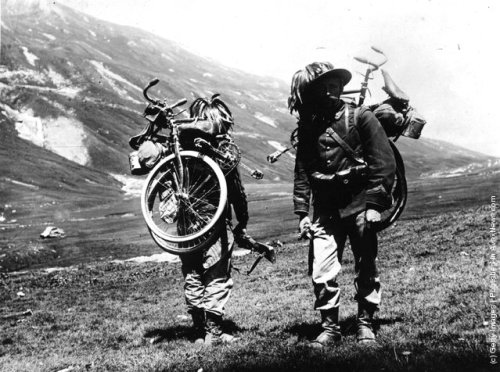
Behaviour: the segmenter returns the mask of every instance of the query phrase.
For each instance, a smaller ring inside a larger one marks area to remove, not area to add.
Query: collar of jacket
[[[333,110],[329,112],[313,114],[312,117],[312,122],[315,123],[330,123],[332,120],[332,116],[334,120],[339,120],[342,116],[345,110],[346,104],[347,103],[343,102],[342,103],[337,110]]]

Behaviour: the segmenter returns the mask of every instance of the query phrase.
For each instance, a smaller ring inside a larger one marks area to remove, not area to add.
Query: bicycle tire
[[[152,238],[159,247],[163,250],[171,254],[180,255],[194,253],[202,250],[214,244],[220,236],[220,232],[223,226],[223,223],[217,223],[213,229],[206,234],[188,243],[192,244],[170,242],[163,239],[159,237],[150,229],[148,229]]]
[[[387,210],[383,212],[381,222],[377,223],[374,227],[377,232],[385,229],[392,225],[401,215],[405,207],[407,199],[407,184],[405,174],[405,170],[403,161],[398,149],[392,141],[389,141],[395,157],[396,165],[395,181],[391,191],[391,195],[393,200],[392,206]]]
[[[202,242],[206,241],[217,228],[217,223],[223,214],[227,203],[227,185],[223,174],[219,166],[207,156],[195,151],[180,151],[180,157],[184,170],[184,183],[179,190],[174,181],[179,178],[177,167],[175,163],[175,155],[171,154],[159,162],[150,173],[143,188],[141,196],[141,207],[144,218],[148,227],[155,236],[169,243],[173,248],[167,248],[174,250],[176,245],[181,247],[183,251],[192,251],[198,249]]]

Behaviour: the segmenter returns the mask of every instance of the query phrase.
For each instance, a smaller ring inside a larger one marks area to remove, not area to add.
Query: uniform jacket
[[[380,211],[387,209],[391,204],[390,191],[394,181],[396,164],[393,153],[384,130],[372,112],[364,107],[360,109],[356,125],[354,125],[354,115],[355,107],[346,103],[338,112],[331,117],[321,118],[313,116],[309,121],[299,120],[298,135],[299,139],[294,174],[294,212],[300,215],[309,213],[311,194],[314,208],[324,211],[338,211],[341,217],[346,217],[370,208]],[[369,167],[368,178],[364,182],[351,183],[347,186],[330,183],[319,182],[311,178],[311,174],[316,171],[327,174],[333,174],[357,165],[345,152],[340,146],[326,131],[330,126],[355,152],[358,156],[362,157]]]
[[[217,242],[202,252],[202,265],[206,270],[221,260],[232,254],[233,239],[232,228],[232,212],[233,210],[237,221],[241,228],[246,228],[249,217],[248,212],[248,206],[246,194],[242,183],[238,167],[236,167],[225,176],[228,189],[228,200],[226,212],[226,229],[222,229],[221,234]]]
[[[228,190],[228,202],[229,206],[232,206],[234,213],[239,224],[245,229],[249,218],[248,211],[248,205],[245,190],[241,181],[241,178],[238,167],[236,167],[230,172],[226,175],[226,179]],[[231,217],[231,212],[229,209],[229,220]]]

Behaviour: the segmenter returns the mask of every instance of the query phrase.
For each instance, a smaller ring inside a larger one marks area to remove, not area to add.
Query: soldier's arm
[[[228,200],[230,204],[233,208],[235,216],[238,222],[237,230],[242,230],[246,229],[249,218],[248,209],[248,205],[246,193],[244,187],[242,183],[241,178],[238,167],[235,167],[226,177],[228,189]]]
[[[307,137],[306,128],[303,126],[299,126],[299,140],[295,162],[294,175],[293,200],[294,204],[294,213],[301,217],[301,218],[307,216],[309,212],[311,192],[310,182],[308,174],[308,167],[311,162],[312,149],[308,148],[311,144]]]
[[[214,136],[219,134],[217,129],[215,125],[211,121],[207,120],[196,120],[191,123],[183,123],[178,125],[179,130],[181,133],[186,132],[202,132]]]

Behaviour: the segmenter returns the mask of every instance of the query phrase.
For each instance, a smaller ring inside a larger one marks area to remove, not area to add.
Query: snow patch
[[[275,108],[275,112],[276,111],[280,113],[288,115],[289,114],[289,110],[287,108],[281,107],[277,107],[279,108]]]
[[[245,137],[254,139],[265,138],[263,135],[257,133],[249,132],[240,131],[236,132],[233,132],[234,135],[237,136]]]
[[[21,112],[12,109],[6,105],[0,104],[0,107],[16,122],[15,127],[20,137],[40,147],[44,148],[81,165],[87,165],[90,161],[90,157],[87,149],[85,145],[86,134],[82,123],[75,119],[62,116],[55,118],[44,118],[36,117],[31,108]]]
[[[38,57],[30,52],[29,51],[27,47],[21,47],[21,49],[22,49],[26,59],[31,65],[35,66],[35,61],[39,59]]]
[[[422,173],[419,177],[426,178],[449,178],[462,176],[474,174],[481,174],[490,171],[490,168],[497,167],[500,165],[500,159],[495,160],[489,159],[486,163],[481,163],[475,162],[461,167],[434,172]]]
[[[0,87],[3,89],[10,89],[14,86],[43,91],[48,91],[64,95],[73,99],[80,91],[80,89],[76,87],[68,80],[51,68],[42,72],[39,72],[31,70],[21,70],[11,71],[0,67],[0,78],[5,78],[9,80],[12,86],[10,86],[0,83]],[[42,85],[47,85],[50,81],[58,87],[56,88],[51,88]]]
[[[140,41],[143,43],[152,47],[155,47],[155,43],[152,41],[148,39],[141,39]]]
[[[247,94],[248,96],[256,101],[262,101],[262,98],[259,97],[251,93],[247,92]]]
[[[128,40],[127,45],[131,47],[136,47],[137,45],[137,43],[133,41],[129,41]]]
[[[174,69],[170,68],[169,67],[169,72],[175,73],[174,72],[176,71]]]
[[[161,53],[161,57],[163,58],[171,61],[174,62],[174,59],[170,56],[163,53]]]
[[[39,91],[56,93],[70,98],[74,98],[78,95],[81,90],[75,87],[69,87],[53,88],[33,85],[23,84],[17,84],[16,87],[21,88],[31,89]],[[4,89],[9,90],[7,89],[12,89],[12,86],[7,86],[6,84],[0,83],[0,91]]]
[[[125,260],[125,262],[134,262],[138,263],[153,262],[157,263],[170,262],[168,263],[180,262],[180,259],[178,255],[171,254],[167,252],[163,252],[165,253],[154,254],[150,256],[140,256]],[[117,263],[121,262],[119,260],[114,260],[113,262]]]
[[[267,82],[262,81],[258,83],[258,84],[264,87],[268,87],[276,89],[279,89],[280,85],[281,84],[277,81]]]
[[[284,149],[288,148],[284,145],[276,141],[270,140],[266,142],[277,150],[280,151],[286,150]],[[294,155],[288,151],[287,154],[293,159],[295,159],[295,155]]]
[[[276,141],[270,140],[266,142],[277,150],[280,151],[282,151],[287,147],[282,144]]]
[[[63,85],[68,85],[72,84],[61,75],[51,68],[49,67],[48,72],[47,70],[47,75],[54,84],[59,87]]]
[[[277,125],[273,119],[268,117],[263,114],[259,112],[256,112],[254,115],[255,118],[275,128],[277,128]]]
[[[1,25],[1,27],[5,29],[5,30],[9,30],[9,31],[11,30],[8,26],[7,27],[3,21],[0,21]]]
[[[36,190],[39,190],[39,187],[35,185],[11,179],[6,177],[4,180],[18,186],[21,186]],[[6,203],[6,209],[8,205]]]
[[[142,92],[141,88],[128,81],[119,75],[114,73],[105,67],[102,62],[91,60],[90,62],[116,93],[135,103],[143,104],[143,102],[136,100],[130,96],[126,90],[119,87],[116,83],[117,82],[125,84],[138,91]]]
[[[42,33],[45,37],[52,41],[56,40],[56,37],[50,34],[46,33]]]
[[[122,191],[124,191],[126,196],[136,197],[141,195],[144,182],[145,178],[138,178],[124,175],[120,174],[109,174],[114,178],[122,184]]]
[[[4,68],[0,67],[0,78],[4,78],[8,79],[11,84],[15,84],[20,85],[18,84],[26,83],[31,80],[31,82],[35,83],[42,84],[46,83],[44,74],[39,73],[32,70],[19,70],[11,71]]]
[[[96,33],[91,30],[88,30],[88,31],[94,38],[97,37]]]
[[[210,72],[205,72],[204,74],[203,72],[203,77],[208,77],[209,78],[213,77],[213,74],[209,73]]]
[[[198,81],[196,79],[192,78],[189,79],[189,80],[194,83],[198,83]]]

